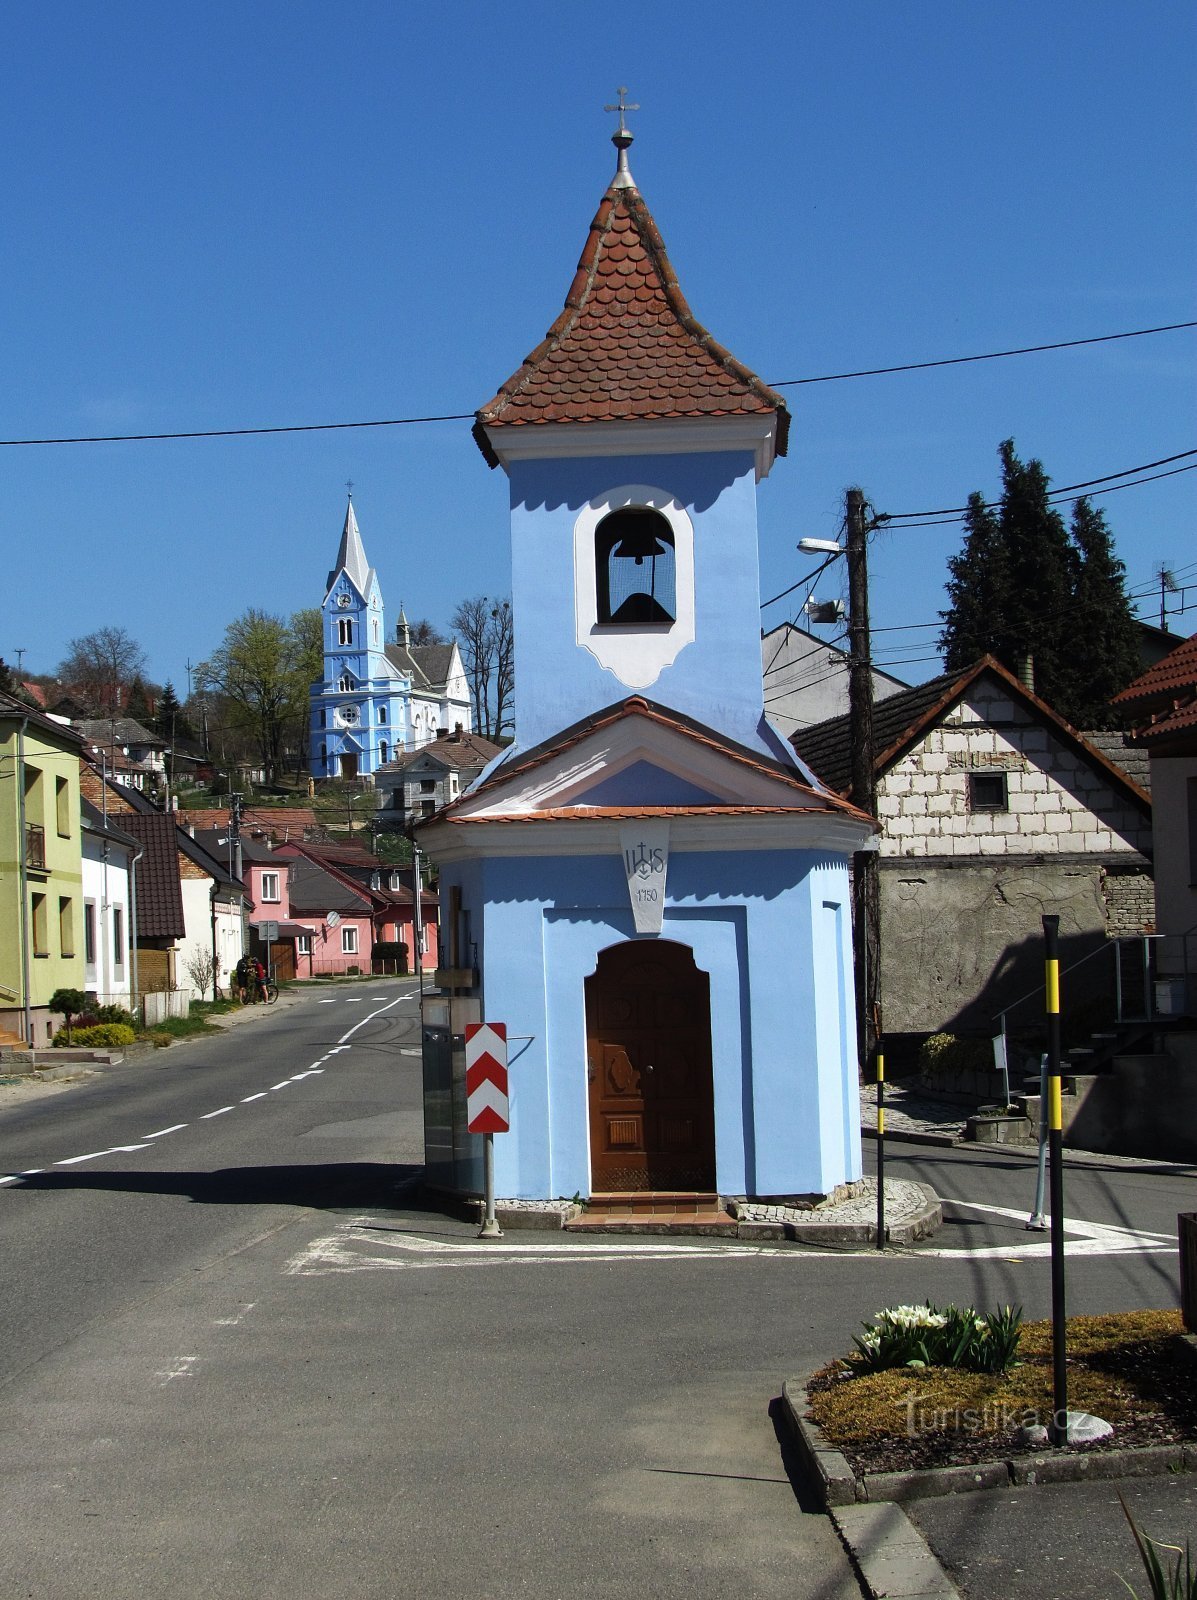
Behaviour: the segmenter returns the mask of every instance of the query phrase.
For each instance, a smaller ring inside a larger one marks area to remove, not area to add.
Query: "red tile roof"
[[[655,223],[637,189],[611,184],[600,203],[563,310],[541,343],[477,415],[474,437],[492,466],[498,463],[485,431],[488,427],[777,413],[777,454],[785,454],[789,416],[784,400],[719,344],[689,310]]]
[[[1193,635],[1178,645],[1112,698],[1112,703],[1130,707],[1156,700],[1169,700],[1176,696],[1187,699],[1197,691],[1197,635]]]

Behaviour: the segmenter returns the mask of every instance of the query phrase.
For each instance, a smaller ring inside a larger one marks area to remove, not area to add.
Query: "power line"
[[[123,442],[151,442],[262,436],[323,431],[392,427],[459,421],[475,421],[476,412],[334,422],[95,436],[64,436],[0,439],[0,446],[9,447],[93,444]],[[1197,327],[1195,320],[1150,328],[972,355],[777,381],[770,385],[774,388],[816,384],[977,362],[1146,336]]]
[[[1076,490],[1082,490],[1140,473],[1197,455],[1196,447],[1137,466],[1055,489],[1045,497],[1050,500],[1062,497]],[[953,520],[970,511],[970,506],[951,508],[942,508],[901,513],[879,513],[877,520],[887,525],[908,518],[926,518],[941,517]],[[1001,502],[982,502],[982,509],[995,509]],[[1159,477],[1174,475],[1170,473],[1160,473]],[[1137,481],[1154,481],[1148,477]],[[1182,468],[1178,471],[1192,470],[1192,468]],[[1129,484],[1118,487],[1129,487],[1135,485]]]
[[[1197,320],[1144,329],[972,355],[870,369],[773,382],[770,386],[774,388],[844,380],[984,361],[1139,337],[1197,327]]]

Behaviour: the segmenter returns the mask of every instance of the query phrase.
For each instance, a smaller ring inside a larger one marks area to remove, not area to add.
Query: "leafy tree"
[[[511,603],[508,599],[492,600],[484,595],[460,602],[451,619],[451,625],[459,639],[463,662],[470,688],[475,729],[486,738],[500,739],[505,730],[514,726],[514,644]]]
[[[988,652],[1017,674],[1027,656],[1032,659],[1036,692],[1075,726],[1093,726],[1110,718],[1107,700],[1138,671],[1133,621],[1123,587],[1124,567],[1115,557],[1104,517],[1085,500],[1076,502],[1070,531],[1048,498],[1050,482],[1039,460],[1021,462],[1010,439],[999,447],[1003,483],[1001,499],[995,508],[976,493],[969,498],[963,552],[949,559],[948,608],[940,641],[948,670],[957,670]]]
[[[115,715],[122,709],[126,686],[147,668],[147,659],[143,650],[123,627],[106,626],[69,641],[69,653],[58,668],[58,675],[69,691],[88,705],[95,715]]]
[[[86,1006],[86,997],[83,991],[72,988],[59,988],[54,991],[47,1003],[47,1008],[54,1013],[64,1015],[67,1039],[71,1040],[71,1017],[82,1014]]]
[[[291,626],[283,619],[252,608],[226,627],[223,643],[198,669],[200,685],[218,692],[228,700],[233,724],[251,736],[269,782],[273,782],[282,763],[286,731],[299,716],[306,716],[307,684],[301,676],[305,668],[301,646]]]

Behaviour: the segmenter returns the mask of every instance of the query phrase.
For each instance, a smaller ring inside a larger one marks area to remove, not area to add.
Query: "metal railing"
[[[37,870],[46,870],[45,831],[43,825],[27,823],[25,829],[25,866]]]
[[[1140,935],[1108,940],[1060,971],[1061,980],[1093,962],[1104,959],[1113,963],[1114,1023],[1118,1026],[1152,1023],[1158,1015],[1156,990],[1157,948],[1161,942],[1161,935]],[[993,1046],[995,1065],[1003,1076],[1006,1098],[1009,1104],[1009,1035],[1011,1014],[1032,1001],[1044,1004],[1044,987],[1041,983],[996,1013]],[[1186,957],[1188,936],[1184,935]],[[1197,937],[1197,927],[1190,932]]]

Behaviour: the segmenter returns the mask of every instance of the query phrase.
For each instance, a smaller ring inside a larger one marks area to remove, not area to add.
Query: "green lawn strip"
[[[945,1368],[896,1368],[876,1373],[861,1373],[851,1357],[832,1363],[813,1378],[809,1394],[810,1411],[831,1442],[845,1454],[857,1472],[898,1470],[999,1459],[1026,1450],[1017,1433],[1024,1423],[1048,1423],[1053,1408],[1051,1323],[1044,1321],[1025,1324],[1019,1349],[1020,1364],[1003,1377]],[[1114,1437],[1094,1449],[1168,1443],[1197,1438],[1197,1390],[1191,1366],[1175,1343],[1183,1328],[1178,1311],[1143,1311],[1068,1319],[1068,1402],[1070,1409],[1091,1412],[1114,1425]]]

